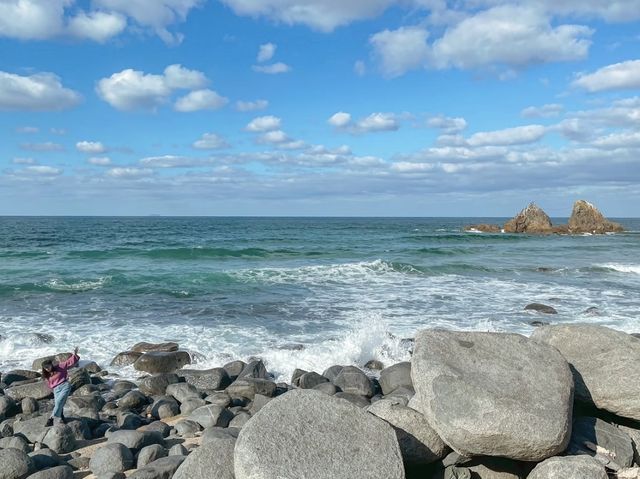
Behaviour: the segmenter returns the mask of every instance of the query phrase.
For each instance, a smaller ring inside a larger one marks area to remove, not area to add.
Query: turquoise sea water
[[[505,219],[457,218],[70,218],[3,217],[0,224],[0,370],[29,365],[34,358],[79,344],[84,357],[106,364],[118,352],[139,341],[175,340],[196,354],[197,367],[218,366],[230,360],[259,356],[267,361],[269,369],[286,379],[295,367],[320,371],[331,364],[361,364],[374,357],[388,363],[409,357],[402,338],[411,337],[419,328],[432,327],[529,333],[531,320],[603,323],[626,331],[640,331],[640,219],[619,220],[630,232],[603,236],[541,236],[462,233],[463,224],[501,221]],[[557,308],[559,315],[549,316],[522,311],[528,302],[541,302]],[[38,332],[54,336],[48,343]]]

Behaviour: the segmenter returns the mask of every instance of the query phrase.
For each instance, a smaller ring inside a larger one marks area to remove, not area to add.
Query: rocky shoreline
[[[524,479],[571,479],[640,478],[640,338],[597,325],[540,325],[529,338],[516,334],[422,330],[416,336],[411,361],[387,366],[374,361],[367,365],[381,371],[338,365],[321,372],[296,370],[289,383],[276,383],[261,360],[236,361],[208,370],[185,369],[191,358],[174,343],[140,343],[115,357],[112,365],[133,364],[135,369],[149,374],[134,382],[113,377],[96,363],[84,361],[69,373],[74,391],[65,407],[66,424],[44,427],[53,402],[37,371],[44,357],[33,362],[33,370],[4,371],[0,385],[0,479],[65,479],[75,477],[157,479],[361,478]],[[69,353],[61,353],[54,358],[63,360]]]

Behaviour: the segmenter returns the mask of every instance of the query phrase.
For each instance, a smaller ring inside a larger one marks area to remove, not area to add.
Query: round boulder
[[[133,467],[134,463],[134,458],[130,450],[122,444],[118,443],[109,443],[98,448],[94,453],[90,461],[89,467],[92,472],[97,476],[104,474],[115,472],[123,472]]]
[[[204,444],[190,454],[174,474],[173,479],[208,479],[214,477],[217,479],[234,479],[234,472],[233,468],[234,458],[234,449],[235,441],[220,441],[212,443]]]
[[[239,434],[234,453],[234,466],[236,479],[264,479],[277,477],[281,479],[297,479],[303,477],[313,477],[317,479],[332,479],[340,477],[355,479],[368,479],[372,478],[401,479],[405,477],[400,449],[393,428],[384,421],[349,403],[314,390],[292,390],[266,404],[244,427]]]
[[[538,464],[529,475],[526,479],[607,479],[607,474],[604,466],[592,457],[584,455],[578,456],[552,457]]]
[[[0,450],[0,479],[25,479],[34,469],[34,465],[32,459],[24,452],[17,449],[10,448]]]
[[[142,355],[133,365],[136,370],[151,373],[170,373],[179,369],[183,366],[191,363],[191,358],[189,353],[185,351],[175,351],[173,352],[149,352]]]
[[[30,475],[27,479],[74,479],[73,470],[70,466],[66,465],[61,465],[55,467],[40,471],[34,474]]]

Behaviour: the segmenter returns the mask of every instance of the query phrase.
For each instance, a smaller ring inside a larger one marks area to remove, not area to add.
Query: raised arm
[[[79,360],[80,359],[77,353],[78,353],[78,348],[76,347],[71,357],[66,360],[61,362],[58,364],[58,368],[65,370],[74,366]]]

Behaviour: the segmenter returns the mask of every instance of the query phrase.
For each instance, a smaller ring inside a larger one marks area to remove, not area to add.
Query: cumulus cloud
[[[200,139],[194,142],[192,146],[197,149],[211,150],[227,148],[230,147],[229,143],[221,136],[215,133],[204,133]]]
[[[271,130],[273,131],[268,131],[259,136],[257,140],[258,143],[269,144],[278,144],[288,142],[291,140],[284,131],[280,130]]]
[[[63,87],[59,77],[51,73],[39,73],[28,76],[24,76],[0,71],[0,110],[19,111],[58,111],[72,108],[80,102],[81,98],[78,93],[70,89]]]
[[[46,152],[51,152],[64,151],[64,146],[60,144],[52,142],[44,142],[42,143],[24,143],[20,145],[21,149],[29,151]]]
[[[382,71],[388,76],[393,77],[399,76],[411,70],[426,66],[431,54],[430,48],[427,43],[427,39],[429,35],[425,28],[418,27],[402,27],[396,30],[385,30],[371,36],[370,41],[379,60]]]
[[[104,78],[99,81],[96,88],[98,95],[116,109],[123,110],[145,109],[152,110],[168,102],[174,91],[184,89],[199,89],[208,83],[206,76],[201,72],[187,69],[177,64],[167,66],[162,75],[152,74],[146,74],[140,71],[128,69],[113,74],[108,78]],[[218,107],[227,100],[211,90],[204,89],[194,91],[176,102],[176,108],[180,111],[193,111],[197,109]]]
[[[441,130],[445,134],[449,135],[458,133],[462,131],[467,127],[467,123],[465,119],[460,117],[448,117],[441,115],[432,117],[427,120],[427,126],[437,129]]]
[[[275,63],[267,65],[255,65],[252,67],[254,71],[261,73],[273,75],[287,73],[291,71],[291,67],[287,64],[280,62]]]
[[[593,146],[606,149],[631,148],[636,148],[640,147],[640,132],[636,131],[626,131],[624,132],[614,133],[595,139],[592,143]]]
[[[87,163],[94,166],[109,166],[113,163],[109,157],[91,157],[87,159]]]
[[[636,89],[640,88],[640,60],[632,60],[610,65],[602,68],[590,74],[580,74],[572,85],[585,89],[590,92],[597,92],[606,90],[625,89]]]
[[[143,166],[149,168],[189,168],[202,166],[207,163],[202,160],[182,156],[168,155],[159,156],[143,158],[138,162]]]
[[[228,99],[209,89],[204,89],[191,92],[177,100],[174,107],[176,111],[185,112],[191,112],[201,110],[216,110],[222,108],[228,103]]]
[[[126,28],[127,24],[126,17],[118,13],[112,12],[95,11],[90,13],[80,12],[69,20],[68,27],[68,32],[72,35],[81,38],[86,38],[102,43],[119,34]]]
[[[19,173],[23,173],[31,175],[44,176],[57,176],[62,174],[63,170],[51,166],[39,165],[32,166],[28,166],[19,171]]]
[[[256,60],[261,63],[268,61],[272,59],[277,49],[277,45],[270,43],[265,43],[267,44],[260,45]]]
[[[262,99],[254,101],[237,101],[235,107],[237,111],[244,112],[256,111],[260,110],[265,109],[269,106],[269,101]]]
[[[468,140],[468,144],[472,146],[486,146],[490,145],[497,146],[506,146],[533,143],[539,141],[544,135],[546,131],[546,127],[539,125],[528,125],[524,126],[511,128],[501,130],[475,133]]]
[[[148,168],[126,167],[116,167],[108,170],[106,174],[109,177],[119,179],[136,179],[148,177],[153,175],[153,170]]]
[[[525,118],[547,118],[557,116],[561,114],[564,110],[563,105],[555,103],[553,104],[546,104],[540,107],[531,106],[526,108],[521,111],[521,116]]]
[[[362,134],[375,132],[394,131],[398,130],[400,125],[398,116],[392,113],[373,113],[354,122],[351,115],[345,112],[338,112],[328,119],[327,122],[338,129],[353,134]]]
[[[79,152],[91,154],[99,154],[103,153],[107,151],[107,148],[100,142],[82,141],[76,143],[76,148]]]
[[[280,118],[273,116],[262,116],[254,119],[246,126],[245,130],[252,132],[265,132],[280,129],[282,122]]]
[[[345,127],[351,123],[352,118],[350,114],[345,112],[337,112],[329,118],[328,123],[333,126],[337,128],[341,128]]]

